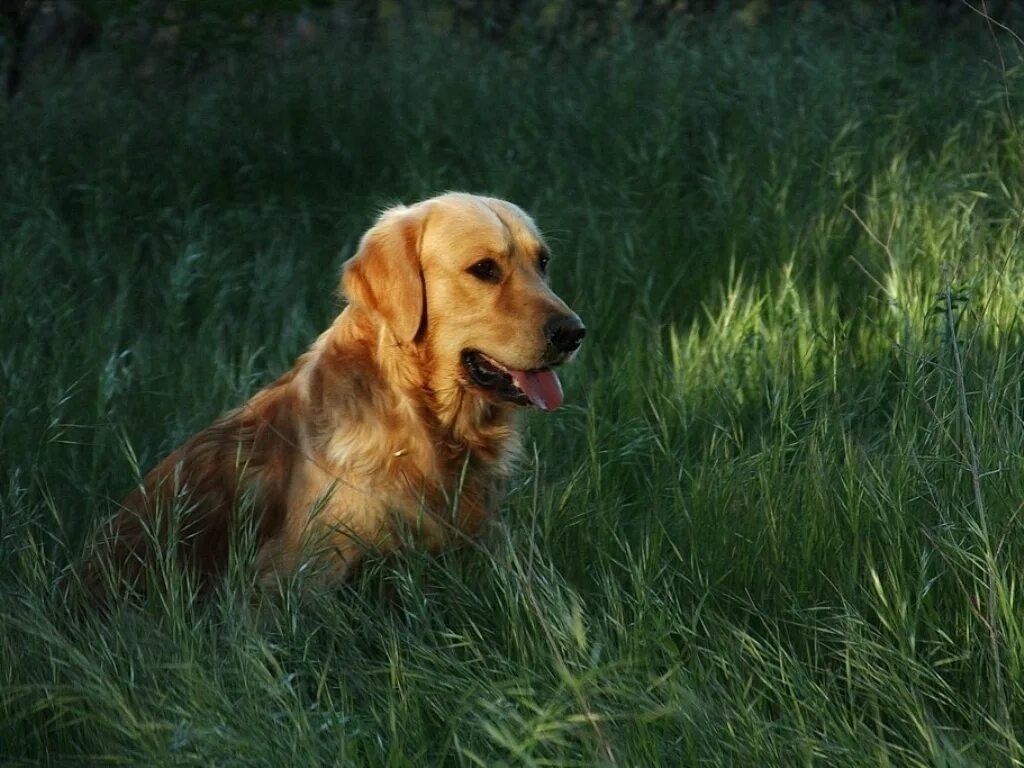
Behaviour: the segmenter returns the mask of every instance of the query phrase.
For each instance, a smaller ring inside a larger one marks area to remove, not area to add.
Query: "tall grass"
[[[368,53],[329,49],[271,63],[236,57],[184,84],[132,84],[102,57],[0,109],[0,479],[0,756],[17,763],[183,765],[1001,765],[1024,761],[1024,625],[1020,578],[1024,552],[1024,375],[1020,212],[1024,206],[1023,79],[1013,57],[1003,71],[984,25],[920,46],[909,34],[815,20],[748,30],[723,23],[687,37],[657,41],[622,38],[593,53],[497,48],[420,33],[397,36]],[[339,266],[380,206],[455,187],[512,198],[534,213],[555,247],[554,282],[591,329],[580,361],[566,372],[567,407],[525,420],[531,449],[502,510],[502,525],[480,546],[433,559],[415,551],[370,566],[354,584],[257,606],[237,575],[217,602],[196,609],[180,589],[101,619],[66,610],[50,585],[88,532],[158,457],[281,372],[332,317]]]

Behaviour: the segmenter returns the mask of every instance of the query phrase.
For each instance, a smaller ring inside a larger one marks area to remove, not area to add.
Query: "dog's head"
[[[551,290],[548,280],[550,253],[532,220],[518,206],[493,198],[450,193],[414,205],[389,209],[365,235],[355,256],[345,264],[342,289],[349,302],[372,312],[395,345],[430,363],[426,382],[435,393],[459,391],[500,404],[531,405],[552,411],[562,403],[562,389],[554,367],[569,360],[581,344],[586,329],[578,316]]]

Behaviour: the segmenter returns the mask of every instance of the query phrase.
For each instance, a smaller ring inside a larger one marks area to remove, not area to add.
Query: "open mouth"
[[[502,400],[525,406],[533,405],[544,410],[553,411],[561,405],[563,398],[561,384],[556,373],[550,368],[541,368],[530,370],[519,370],[508,367],[479,351],[467,349],[462,352],[462,363],[472,383]]]

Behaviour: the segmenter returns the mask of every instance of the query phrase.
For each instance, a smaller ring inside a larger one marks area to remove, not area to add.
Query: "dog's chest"
[[[503,467],[486,460],[465,446],[438,439],[420,428],[388,429],[384,419],[363,419],[329,436],[318,451],[323,460],[322,471],[311,473],[312,484],[330,488],[331,501],[327,503],[334,517],[363,522],[366,527],[387,527],[386,519],[395,515],[439,535],[447,528],[470,534],[476,533],[497,505],[504,476]]]

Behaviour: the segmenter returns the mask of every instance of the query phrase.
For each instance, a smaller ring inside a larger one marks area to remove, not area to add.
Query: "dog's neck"
[[[389,418],[415,422],[413,432],[423,430],[434,445],[438,460],[447,465],[462,464],[468,456],[477,465],[503,475],[510,471],[520,449],[514,406],[490,401],[465,385],[459,360],[441,360],[431,345],[429,334],[415,342],[401,343],[378,317],[361,307],[350,305],[338,317],[329,331],[330,343],[348,358],[356,359],[359,354],[384,396],[375,399],[379,408],[386,410]]]

